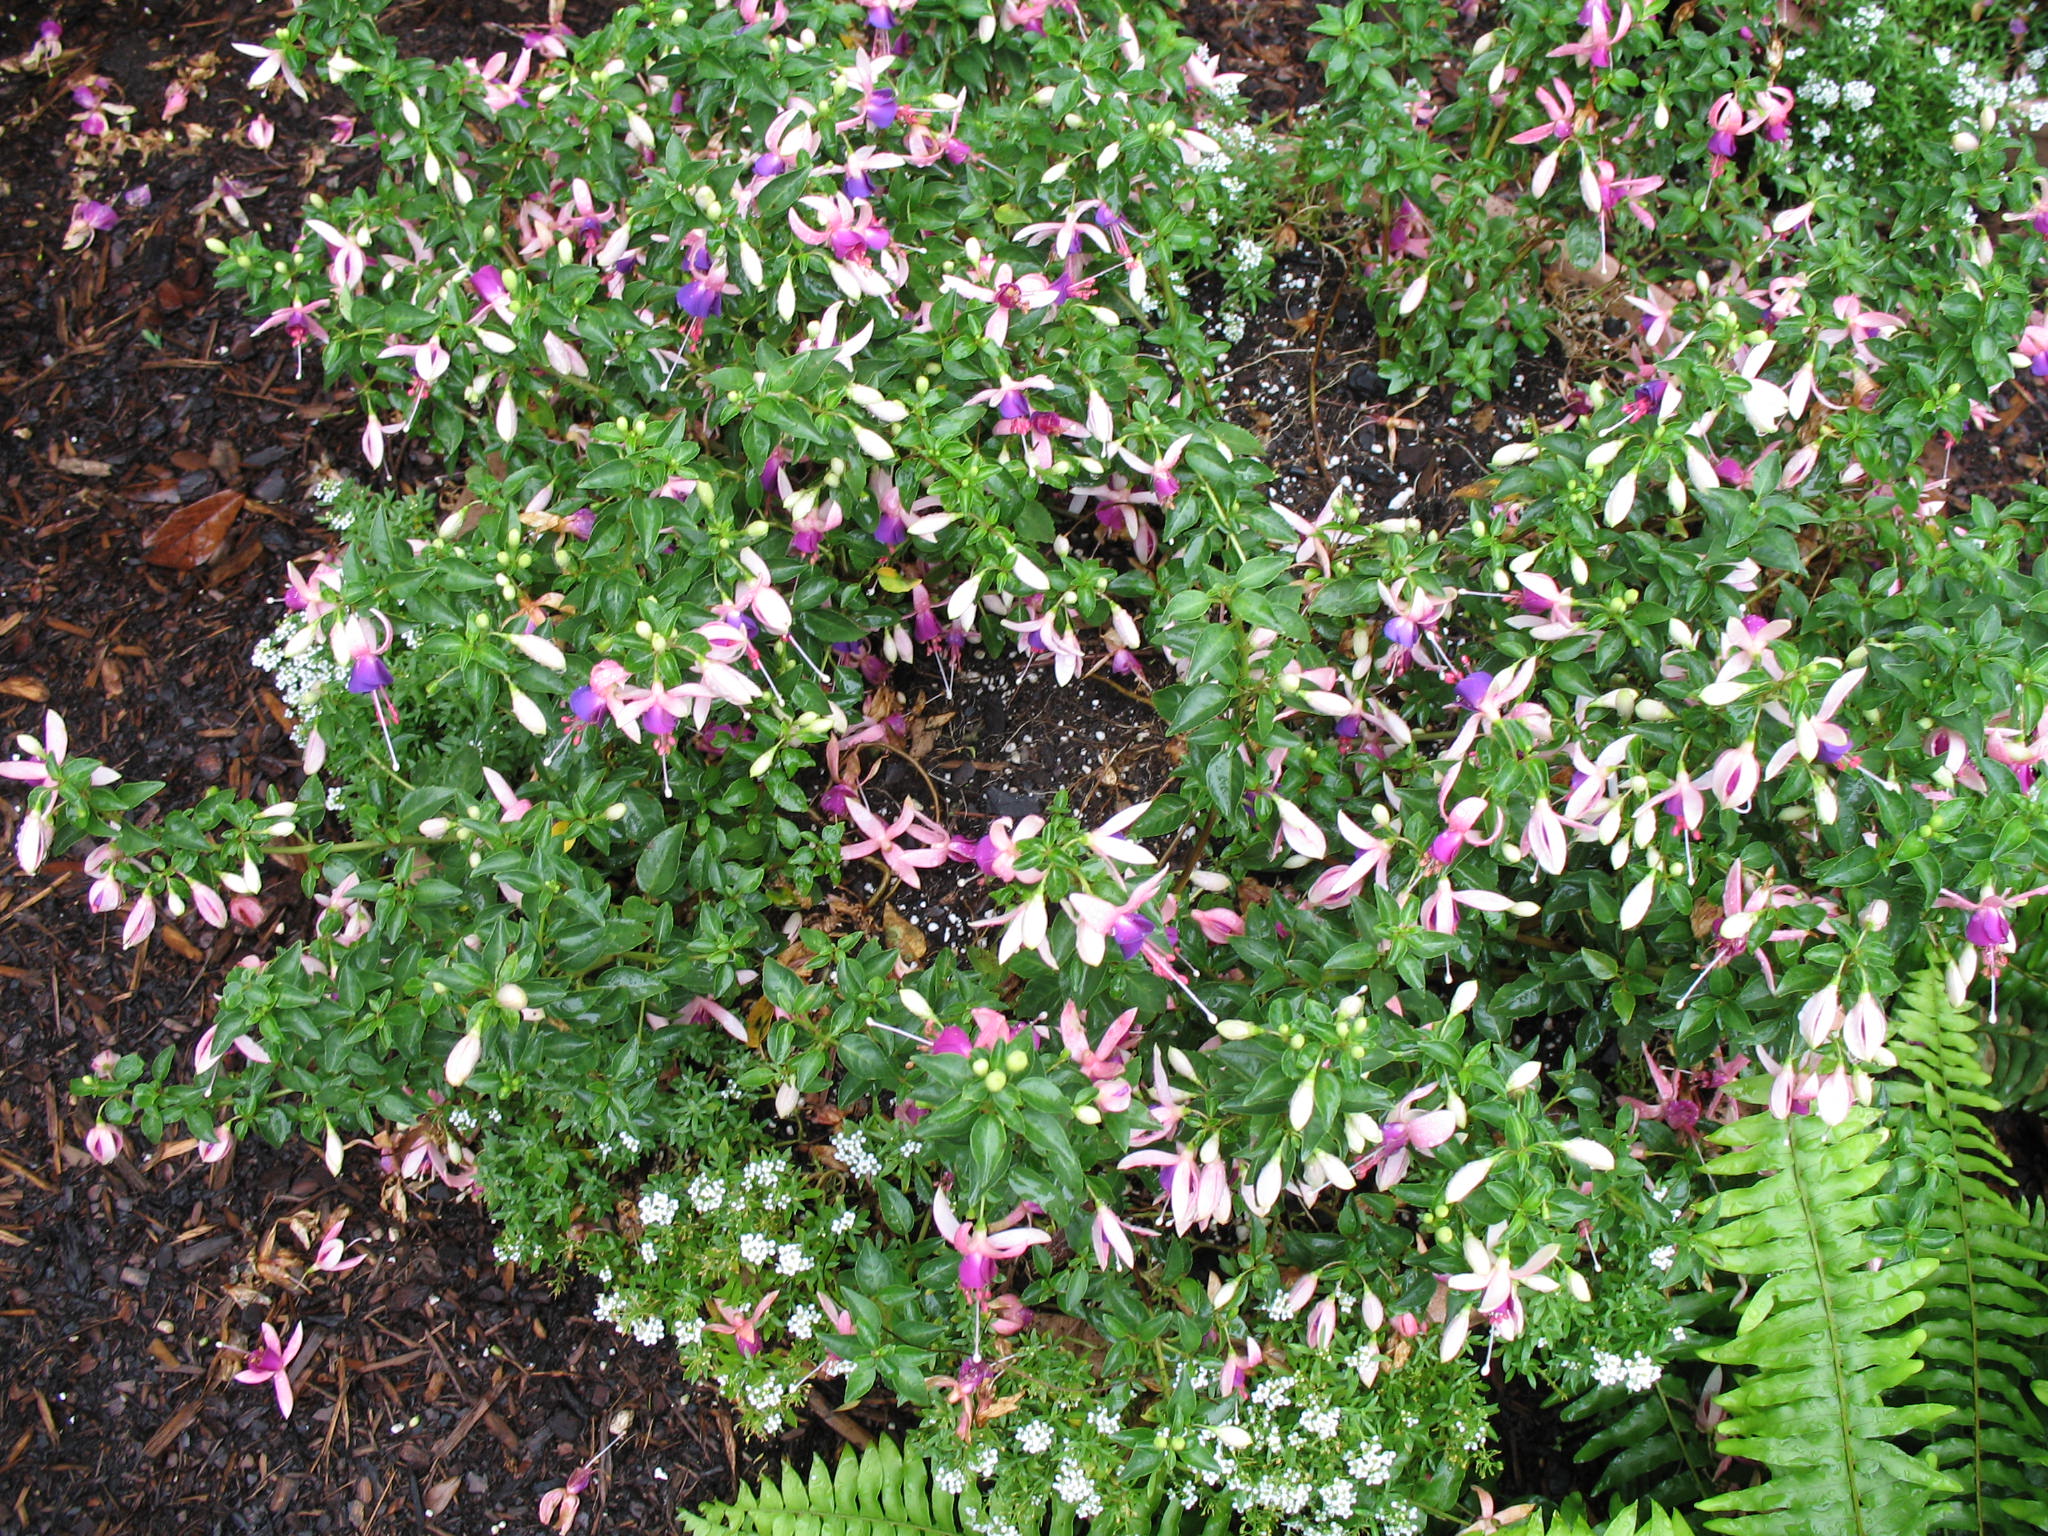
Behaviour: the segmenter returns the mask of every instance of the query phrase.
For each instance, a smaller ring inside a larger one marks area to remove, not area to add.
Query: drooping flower
[[[1499,1225],[1489,1231],[1485,1243],[1469,1233],[1463,1243],[1468,1272],[1448,1278],[1451,1290],[1479,1293],[1475,1306],[1498,1339],[1508,1343],[1521,1335],[1527,1317],[1517,1292],[1522,1287],[1541,1292],[1554,1292],[1560,1283],[1541,1273],[1563,1250],[1555,1243],[1544,1244],[1520,1265],[1514,1265],[1502,1240],[1505,1230]]]
[[[996,1265],[1019,1257],[1032,1246],[1051,1242],[1049,1233],[1020,1224],[1027,1215],[1036,1214],[1036,1207],[1020,1206],[987,1230],[957,1218],[944,1187],[934,1190],[932,1208],[934,1223],[941,1237],[959,1253],[958,1280],[961,1289],[971,1295],[986,1294],[993,1282]]]
[[[736,1308],[715,1297],[711,1304],[722,1320],[707,1325],[707,1331],[729,1335],[740,1355],[750,1357],[760,1354],[764,1346],[758,1329],[779,1294],[779,1290],[771,1290],[759,1299],[750,1312]]]
[[[1457,1113],[1449,1108],[1419,1111],[1414,1106],[1438,1086],[1433,1082],[1422,1085],[1404,1096],[1383,1121],[1374,1121],[1370,1116],[1360,1115],[1360,1129],[1366,1140],[1375,1144],[1373,1151],[1351,1167],[1355,1176],[1362,1177],[1376,1169],[1375,1182],[1380,1190],[1390,1189],[1406,1175],[1415,1152],[1431,1154],[1457,1132]]]
[[[244,1369],[235,1374],[235,1381],[250,1385],[272,1384],[282,1417],[289,1419],[294,1403],[294,1395],[288,1369],[303,1345],[304,1325],[299,1323],[288,1342],[281,1343],[276,1328],[266,1321],[261,1327],[261,1344],[248,1354]]]
[[[1633,23],[1633,12],[1629,4],[1624,3],[1617,22],[1606,0],[1587,0],[1579,14],[1579,22],[1586,29],[1579,40],[1551,49],[1549,57],[1576,57],[1584,59],[1589,70],[1596,71],[1612,67],[1612,46],[1628,33]]]

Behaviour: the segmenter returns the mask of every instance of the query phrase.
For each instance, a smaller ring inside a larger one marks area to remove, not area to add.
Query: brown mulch
[[[87,913],[74,858],[23,878],[7,858],[0,894],[0,1530],[26,1532],[483,1532],[532,1527],[539,1496],[616,1438],[584,1506],[612,1532],[672,1531],[676,1506],[724,1494],[784,1446],[749,1446],[664,1350],[644,1350],[593,1319],[588,1282],[558,1296],[545,1278],[495,1263],[489,1221],[477,1206],[414,1189],[400,1219],[363,1149],[332,1180],[312,1148],[247,1146],[213,1169],[184,1154],[99,1168],[81,1149],[90,1117],[66,1089],[100,1049],[189,1051],[228,964],[268,936],[168,923],[141,949],[122,952],[112,921]],[[267,103],[278,137],[267,153],[246,144],[246,61],[226,44],[264,36],[279,8],[196,0],[118,5],[82,0],[57,6],[67,53],[56,76],[0,74],[0,733],[38,732],[45,707],[65,716],[75,751],[168,783],[167,802],[189,804],[214,785],[256,795],[298,772],[278,702],[247,658],[272,623],[285,560],[321,545],[305,496],[318,471],[356,460],[348,407],[272,337],[254,338],[237,296],[215,291],[203,238],[238,232],[211,196],[225,176],[258,227],[290,228],[307,189],[335,194],[374,174],[374,156],[326,142],[339,98]],[[70,181],[71,84],[90,74],[112,79],[137,135],[159,129],[164,86],[175,70],[193,80],[192,103],[172,127],[78,187]],[[465,0],[404,0],[386,15],[417,50],[445,58],[482,51],[492,23],[538,17],[544,9]],[[270,1388],[232,1381],[263,1322],[306,1329],[291,1420],[281,1420]],[[60,250],[73,198],[147,183],[151,199],[82,251]],[[187,543],[188,569],[145,562],[146,537],[178,509],[239,499],[226,526]],[[305,1242],[341,1214],[366,1263],[337,1276],[309,1273]],[[19,54],[39,16],[0,20],[0,54]],[[273,872],[271,927],[291,914],[288,876]],[[611,7],[577,0],[568,20],[583,26]],[[406,483],[428,482],[436,466],[416,459],[400,469]]]

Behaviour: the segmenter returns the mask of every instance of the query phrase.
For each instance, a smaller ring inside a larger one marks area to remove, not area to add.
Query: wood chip
[[[48,688],[40,681],[31,677],[19,676],[0,680],[0,693],[38,703],[48,702],[49,694]]]
[[[198,962],[204,959],[204,952],[176,926],[168,923],[160,923],[157,930],[158,934],[172,951],[187,961]]]
[[[202,1399],[194,1398],[177,1408],[144,1446],[144,1456],[153,1461],[167,1451],[196,1419],[200,1411]]]
[[[105,478],[113,474],[113,466],[103,461],[61,455],[55,462],[55,468],[61,473],[82,477]]]
[[[474,1427],[489,1412],[506,1385],[505,1373],[500,1367],[495,1373],[492,1386],[434,1447],[434,1456],[437,1460],[445,1458],[460,1445]]]
[[[432,1485],[426,1490],[424,1497],[425,1510],[429,1516],[437,1517],[452,1503],[460,1489],[461,1477],[445,1479]]]

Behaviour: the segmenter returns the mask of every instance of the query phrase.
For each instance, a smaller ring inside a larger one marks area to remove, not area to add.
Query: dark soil
[[[722,1495],[787,1447],[743,1446],[725,1413],[685,1381],[667,1352],[643,1350],[591,1318],[587,1283],[557,1297],[542,1279],[493,1262],[491,1225],[477,1205],[380,1184],[371,1152],[352,1151],[337,1181],[311,1148],[246,1146],[212,1169],[174,1146],[155,1162],[96,1166],[80,1145],[90,1119],[66,1090],[101,1048],[185,1050],[208,1021],[223,969],[293,915],[287,876],[274,871],[265,933],[168,924],[133,953],[83,903],[76,862],[53,861],[34,877],[0,878],[0,1431],[0,1530],[26,1532],[491,1531],[532,1525],[539,1496],[616,1438],[584,1503],[614,1532],[671,1531],[676,1505]],[[288,347],[255,337],[236,297],[215,291],[203,239],[238,230],[216,197],[223,177],[256,226],[289,228],[307,188],[335,193],[374,173],[374,154],[328,144],[329,99],[269,103],[278,136],[267,154],[245,142],[247,61],[226,45],[266,34],[277,10],[236,3],[94,4],[56,5],[67,50],[55,75],[0,73],[0,732],[39,732],[45,707],[63,714],[75,750],[167,784],[166,800],[188,804],[216,784],[253,795],[298,773],[279,703],[247,658],[272,622],[285,559],[320,547],[304,494],[322,469],[356,458],[346,399],[322,391],[317,363],[299,378]],[[470,0],[406,0],[386,15],[419,52],[474,53],[520,9]],[[144,563],[143,536],[174,510],[222,490],[247,497],[210,562],[185,570]],[[71,84],[105,75],[140,142],[91,176],[73,180]],[[281,1420],[269,1389],[231,1380],[263,1322],[305,1327],[291,1420]],[[151,199],[81,252],[60,249],[73,201],[147,184]],[[310,1273],[307,1243],[340,1215],[365,1264],[338,1275]],[[0,57],[25,48],[40,12],[0,19]],[[163,87],[176,74],[190,82],[191,104],[162,132]],[[568,20],[584,26],[609,5],[574,3]],[[409,460],[399,483],[425,483],[434,466]]]

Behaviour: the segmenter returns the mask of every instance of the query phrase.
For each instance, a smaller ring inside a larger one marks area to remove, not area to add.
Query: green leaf
[[[1908,1454],[1893,1442],[1951,1412],[1944,1404],[1887,1402],[1887,1396],[1919,1371],[1924,1332],[1899,1327],[1927,1298],[1915,1287],[1935,1272],[1936,1260],[1915,1258],[1888,1263],[1871,1235],[1879,1217],[1872,1191],[1889,1172],[1883,1145],[1870,1112],[1853,1108],[1841,1126],[1829,1127],[1816,1115],[1750,1115],[1715,1133],[1715,1140],[1731,1148],[1708,1166],[1721,1191],[1712,1208],[1715,1224],[1695,1236],[1695,1245],[1710,1261],[1758,1286],[1741,1315],[1735,1339],[1700,1351],[1704,1358],[1743,1372],[1717,1402],[1728,1412],[1717,1441],[1723,1453],[1753,1459],[1769,1470],[1766,1480],[1703,1500],[1700,1510],[1722,1514],[1711,1526],[1732,1536],[1786,1536],[1789,1509],[1802,1536],[1918,1536],[1928,1528],[1930,1495],[1960,1491],[1955,1479]]]
[[[686,844],[690,840],[691,829],[687,824],[679,823],[669,827],[653,838],[642,852],[635,865],[635,883],[638,888],[649,896],[660,897],[673,887],[680,869]]]

